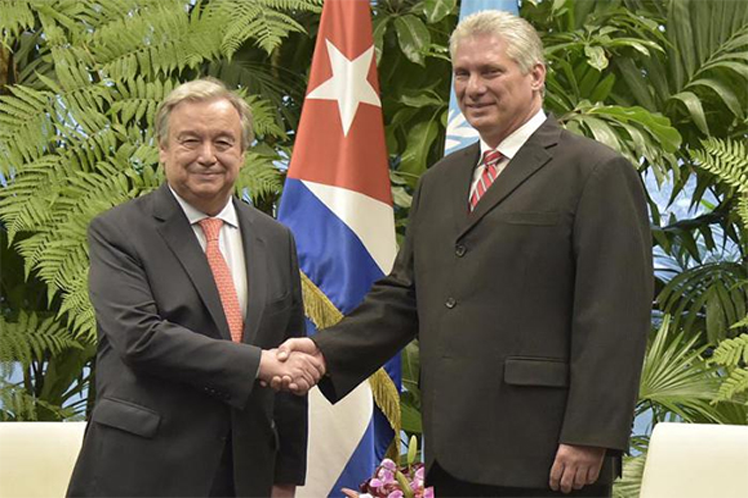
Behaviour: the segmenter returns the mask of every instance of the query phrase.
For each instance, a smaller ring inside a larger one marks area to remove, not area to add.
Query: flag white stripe
[[[364,246],[379,267],[383,274],[387,275],[391,270],[397,251],[394,224],[394,213],[392,207],[380,201],[360,193],[339,187],[326,185],[304,180],[303,184],[326,206],[358,236]]]
[[[307,481],[304,487],[297,487],[296,498],[318,498],[329,495],[359,444],[369,425],[373,408],[373,397],[368,382],[364,382],[335,405],[331,404],[315,386],[309,393],[309,433],[307,467]]]

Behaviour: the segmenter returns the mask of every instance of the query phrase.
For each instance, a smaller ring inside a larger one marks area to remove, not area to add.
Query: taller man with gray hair
[[[327,375],[319,386],[329,399],[339,400],[414,337],[420,339],[422,407],[427,477],[437,496],[610,496],[612,482],[620,472],[621,455],[627,448],[650,316],[653,283],[650,233],[644,192],[636,170],[626,159],[604,145],[568,132],[542,110],[546,71],[539,36],[526,21],[504,12],[484,11],[464,19],[452,34],[451,49],[456,97],[467,120],[480,133],[480,142],[447,156],[423,174],[414,196],[406,238],[390,275],[375,285],[361,306],[337,325],[308,339],[293,339],[280,348],[280,358],[288,351],[305,351],[326,362]],[[292,382],[275,379],[274,385],[304,391]]]
[[[216,80],[202,79],[178,86],[162,103],[155,118],[160,158],[167,181],[157,190],[115,208],[94,219],[89,226],[90,268],[90,295],[96,314],[99,347],[96,362],[96,401],[68,492],[69,496],[121,497],[294,496],[295,485],[304,483],[306,466],[307,398],[274,392],[260,384],[278,374],[288,375],[304,385],[318,380],[315,360],[298,355],[285,366],[267,351],[291,336],[305,333],[295,244],[288,229],[232,196],[234,185],[252,139],[252,117],[247,103]]]

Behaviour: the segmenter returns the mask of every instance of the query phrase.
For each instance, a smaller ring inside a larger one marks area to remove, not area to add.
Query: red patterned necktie
[[[469,200],[469,210],[472,212],[475,208],[482,197],[495,180],[499,172],[497,166],[503,156],[498,150],[489,150],[484,153],[482,163],[486,166],[473,190]]]
[[[219,233],[224,221],[217,218],[206,218],[198,222],[204,233],[207,241],[205,251],[209,265],[213,274],[230,331],[231,337],[234,342],[241,342],[243,333],[243,320],[236,290],[228,265],[219,249]]]

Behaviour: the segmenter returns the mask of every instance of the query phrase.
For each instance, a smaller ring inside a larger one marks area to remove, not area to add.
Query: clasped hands
[[[316,384],[326,372],[325,358],[312,340],[308,338],[296,338],[288,340],[276,349],[262,352],[260,368],[260,379],[263,385],[268,385],[277,391],[289,391],[298,395],[304,395]],[[596,482],[599,475],[605,453],[604,448],[563,443],[559,445],[549,477],[549,487],[555,491],[560,491],[565,494]]]
[[[263,385],[268,385],[277,391],[288,391],[298,395],[303,395],[316,385],[326,372],[326,365],[324,357],[312,340],[308,338],[296,338],[288,340],[276,349],[262,351],[260,366],[259,379]]]

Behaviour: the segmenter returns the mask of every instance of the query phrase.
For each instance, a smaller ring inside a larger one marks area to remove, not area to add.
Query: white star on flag
[[[373,45],[351,62],[330,40],[326,38],[326,44],[331,67],[334,75],[307,94],[306,99],[331,100],[337,100],[344,135],[347,136],[360,103],[365,103],[381,108],[381,102],[377,93],[367,79],[374,51]]]

